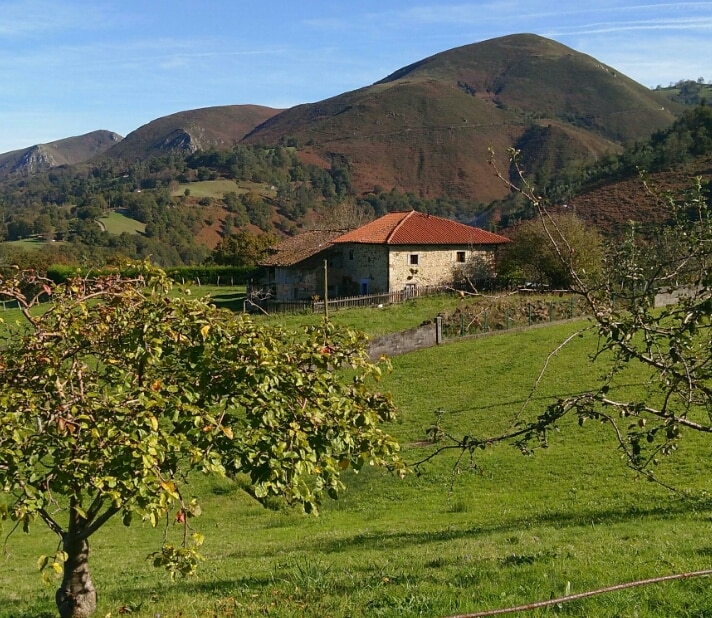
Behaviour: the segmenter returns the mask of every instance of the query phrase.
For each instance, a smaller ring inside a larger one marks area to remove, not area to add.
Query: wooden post
[[[324,317],[328,320],[328,262],[326,258],[324,261]]]

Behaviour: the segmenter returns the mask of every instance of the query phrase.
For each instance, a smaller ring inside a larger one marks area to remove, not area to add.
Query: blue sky
[[[447,49],[509,34],[529,32],[548,37],[594,57],[648,87],[702,77],[712,82],[712,1],[662,2],[598,0],[580,7],[573,2],[486,0],[355,0],[351,2],[312,0],[142,0],[107,1],[99,0],[0,0],[0,153],[105,128],[124,135],[152,120],[175,112],[207,106],[249,103],[281,108],[319,100],[376,82],[398,68]]]

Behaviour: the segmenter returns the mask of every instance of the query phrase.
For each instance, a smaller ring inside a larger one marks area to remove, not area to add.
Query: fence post
[[[324,316],[327,321],[328,319],[328,260],[325,258],[323,267],[324,285]]]
[[[435,320],[436,334],[436,345],[439,345],[442,341],[442,326],[443,320],[442,316],[437,316]]]
[[[531,303],[529,302],[527,303],[528,315],[528,326],[530,326],[531,328],[532,322],[532,310]]]
[[[505,312],[505,330],[509,330],[510,326],[510,317],[509,308],[507,308]]]
[[[464,314],[461,314],[460,317],[460,323],[461,321],[460,328],[460,336],[464,336],[465,333],[464,332],[465,328],[464,323],[465,323]]]
[[[569,317],[571,320],[574,316],[574,299],[572,296],[570,299],[570,306]]]
[[[553,301],[550,301],[549,304],[549,320],[550,322],[553,321]]]
[[[488,332],[489,328],[488,327],[488,312],[486,309],[484,312],[484,319],[483,328],[483,332]]]

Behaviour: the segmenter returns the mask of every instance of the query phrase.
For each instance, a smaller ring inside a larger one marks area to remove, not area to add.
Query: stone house
[[[329,298],[400,291],[404,289],[446,284],[452,282],[454,270],[463,267],[476,257],[493,266],[497,247],[509,241],[505,237],[447,219],[413,211],[389,213],[354,230],[309,231],[289,239],[273,248],[273,253],[262,262],[268,273],[268,283],[274,290],[277,300],[297,300],[324,296],[325,273]]]

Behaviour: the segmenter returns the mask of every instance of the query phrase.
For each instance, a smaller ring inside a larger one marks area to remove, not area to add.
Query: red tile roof
[[[507,243],[510,239],[484,230],[447,219],[414,211],[391,212],[365,225],[344,234],[334,239],[332,243],[355,243],[401,245],[490,245]]]

